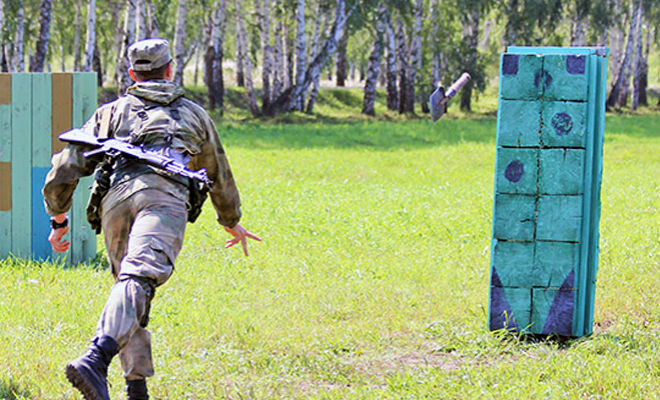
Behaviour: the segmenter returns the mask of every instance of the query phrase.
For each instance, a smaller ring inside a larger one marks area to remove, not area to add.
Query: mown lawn
[[[153,399],[311,399],[660,398],[660,119],[656,113],[636,116],[608,115],[603,174],[600,265],[596,295],[594,335],[569,342],[531,341],[486,330],[495,143],[495,118],[424,120],[341,123],[331,121],[296,124],[218,123],[242,195],[245,226],[265,239],[262,243],[250,242],[250,258],[243,257],[239,249],[222,249],[227,235],[216,223],[209,203],[198,223],[188,226],[186,244],[178,260],[175,274],[157,293],[150,320],[157,374],[149,382]],[[70,267],[10,260],[0,263],[0,399],[80,399],[63,376],[64,364],[84,351],[113,281],[101,264]],[[110,373],[112,398],[123,398],[121,371],[116,359]]]

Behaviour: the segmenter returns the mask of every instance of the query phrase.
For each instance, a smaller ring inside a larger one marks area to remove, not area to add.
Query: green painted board
[[[503,287],[504,294],[511,308],[512,314],[507,317],[512,319],[521,331],[527,329],[531,323],[531,308],[532,304],[531,295],[531,289],[523,288],[519,288]]]
[[[587,56],[583,55],[545,55],[543,66],[544,72],[549,78],[551,82],[546,88],[543,95],[544,99],[551,100],[562,100],[587,101],[587,87],[588,67]]]
[[[497,153],[497,158],[496,185],[498,193],[513,194],[537,194],[538,149],[502,148]]]
[[[543,67],[543,58],[535,55],[527,55],[503,54],[501,58],[500,89],[500,99],[527,100],[535,100],[541,97],[543,93],[542,73]]]
[[[543,102],[543,108],[541,116],[542,121],[541,138],[544,147],[585,148],[587,136],[587,104],[578,102],[554,101],[552,102]]]
[[[534,264],[534,273],[533,286],[552,288],[560,288],[568,274],[577,269],[580,260],[579,257],[580,243],[552,242],[537,241],[533,264]]]
[[[582,219],[583,196],[551,196],[540,196],[538,204],[538,215],[536,240],[553,241],[578,242],[580,239]]]
[[[31,215],[32,207],[31,194],[32,190],[31,186],[32,182],[31,151],[32,144],[31,133],[32,128],[31,113],[31,75],[27,73],[17,73],[12,75],[12,105],[11,124],[12,140],[11,144],[12,164],[12,224],[13,228],[12,248],[11,252],[14,256],[27,258],[31,257],[31,233],[29,228],[32,221]],[[26,229],[15,229],[20,226]]]
[[[535,210],[536,198],[532,196],[518,195],[498,194],[495,198],[494,233],[494,239],[510,240],[531,241],[534,239],[535,224]]]
[[[493,266],[498,273],[501,284],[506,287],[529,287],[534,280],[534,262],[535,244],[532,242],[525,242],[505,241],[495,240],[495,249],[493,261]]]
[[[540,143],[539,133],[541,130],[541,103],[533,101],[513,100],[502,100],[499,105],[498,113],[499,129],[498,127],[497,145],[501,147],[539,147]]]
[[[540,288],[534,288],[532,294],[533,306],[531,310],[531,322],[530,333],[538,334],[568,336],[572,336],[572,322],[574,318],[575,308],[575,300],[578,292],[574,289]]]
[[[6,257],[11,251],[12,238],[11,237],[12,226],[11,209],[11,199],[12,195],[11,184],[11,105],[5,104],[0,105],[0,186],[0,217],[0,258]]]
[[[584,193],[584,173],[585,151],[581,149],[570,149],[544,149],[540,151],[539,174],[539,191],[541,194],[562,195],[578,195]]]

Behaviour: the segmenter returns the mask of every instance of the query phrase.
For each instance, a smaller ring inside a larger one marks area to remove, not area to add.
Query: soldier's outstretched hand
[[[231,247],[240,242],[242,246],[245,256],[249,256],[247,248],[247,237],[254,240],[261,241],[261,238],[249,232],[243,227],[239,224],[237,224],[232,228],[225,227],[225,230],[231,234],[234,238],[226,240],[225,248]]]
[[[69,241],[62,238],[67,234],[69,230],[68,224],[60,228],[55,228],[51,229],[48,240],[51,245],[54,252],[61,253],[65,252],[69,249],[70,245]],[[66,214],[62,214],[55,217],[58,221],[55,222],[61,222],[67,219]]]

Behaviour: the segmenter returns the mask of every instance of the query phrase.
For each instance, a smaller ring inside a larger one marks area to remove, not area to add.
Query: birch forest
[[[208,107],[223,110],[226,86],[245,87],[249,111],[257,117],[295,111],[313,113],[319,89],[323,87],[357,87],[363,90],[362,113],[373,115],[376,95],[380,91],[386,96],[388,108],[400,113],[428,112],[427,98],[437,84],[449,85],[461,72],[468,71],[474,79],[460,92],[460,108],[470,112],[473,98],[497,80],[499,55],[508,46],[606,46],[610,47],[607,107],[632,107],[648,106],[647,90],[650,82],[660,82],[659,76],[649,76],[649,58],[660,59],[660,2],[656,0],[0,0],[0,71],[5,72],[24,72],[97,71],[99,86],[116,87],[120,96],[132,82],[128,76],[127,47],[136,40],[153,36],[169,39],[175,64],[175,81],[184,86],[203,86],[208,90]]]

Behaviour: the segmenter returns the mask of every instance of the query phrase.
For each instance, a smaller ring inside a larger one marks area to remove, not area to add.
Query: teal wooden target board
[[[509,47],[501,57],[493,218],[493,229],[490,280],[489,326],[491,330],[507,329],[524,333],[578,337],[592,333],[596,273],[598,262],[598,234],[605,106],[605,92],[608,48]]]

